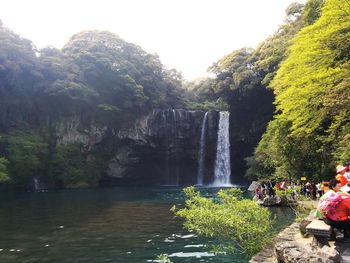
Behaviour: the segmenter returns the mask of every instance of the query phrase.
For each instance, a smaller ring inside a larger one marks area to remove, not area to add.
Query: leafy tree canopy
[[[276,76],[271,84],[276,95],[277,109],[282,112],[278,117],[292,122],[292,131],[301,135],[310,135],[322,125],[327,118],[336,119],[341,113],[338,108],[334,108],[326,102],[331,98],[337,97],[348,98],[350,90],[348,85],[349,75],[349,41],[341,41],[350,36],[350,4],[339,0],[328,0],[325,4],[321,17],[313,24],[302,29],[293,40],[289,56],[282,64]],[[344,122],[350,121],[346,116]],[[350,108],[345,109],[347,112]]]
[[[310,179],[327,179],[333,175],[335,163],[341,163],[350,159],[350,155],[348,150],[350,129],[349,120],[350,113],[349,60],[349,52],[350,42],[345,39],[350,39],[350,2],[337,0],[320,1],[310,0],[306,5],[304,19],[310,18],[300,31],[292,40],[285,59],[282,63],[270,85],[273,89],[276,96],[277,113],[256,149],[254,159],[248,159],[252,166],[260,170],[260,175],[270,176],[273,174],[278,177],[291,178],[298,178],[305,175]],[[270,174],[265,172],[270,170]]]

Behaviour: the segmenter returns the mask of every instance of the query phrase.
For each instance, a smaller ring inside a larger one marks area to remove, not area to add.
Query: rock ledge
[[[312,244],[312,237],[303,237],[299,229],[299,223],[293,223],[276,236],[271,244],[254,256],[249,262],[252,263],[293,263],[297,262],[300,263],[308,262],[331,263],[336,263],[341,262],[341,256],[339,252],[340,249],[336,242],[330,242],[330,247],[324,246],[320,248]]]

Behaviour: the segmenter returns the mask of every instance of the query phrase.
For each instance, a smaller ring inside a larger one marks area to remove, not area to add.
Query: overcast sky
[[[290,3],[295,2],[305,3],[305,0],[83,0],[0,0],[0,18],[4,25],[23,37],[32,40],[36,46],[40,48],[49,45],[62,48],[72,35],[83,30],[107,30],[117,34],[126,41],[139,45],[147,52],[158,54],[163,64],[168,68],[174,68],[182,72],[187,80],[206,75],[206,69],[225,55],[236,49],[244,47],[255,47],[270,35],[274,33],[283,21],[286,9]]]

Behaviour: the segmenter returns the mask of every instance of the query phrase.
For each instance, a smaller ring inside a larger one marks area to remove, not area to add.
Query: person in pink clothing
[[[336,179],[332,179],[329,183],[331,189],[337,194],[342,196],[342,199],[338,204],[335,209],[336,217],[336,219],[332,219],[328,217],[325,217],[324,220],[325,223],[335,228],[339,229],[343,229],[344,233],[344,236],[343,241],[347,243],[350,243],[350,195],[346,193],[341,191],[342,186],[340,181]]]

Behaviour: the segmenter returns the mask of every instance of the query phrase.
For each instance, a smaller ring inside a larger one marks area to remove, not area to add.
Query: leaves
[[[228,241],[236,246],[239,252],[243,252],[250,256],[257,252],[271,237],[272,232],[271,225],[271,216],[267,208],[260,207],[254,201],[242,198],[242,192],[238,189],[220,190],[217,202],[209,198],[202,197],[201,194],[192,187],[189,187],[184,189],[187,198],[185,208],[177,210],[173,208],[176,215],[184,219],[184,227],[197,233],[209,237],[213,237]]]
[[[346,49],[346,44],[340,45],[338,49],[335,45],[330,44],[331,39],[341,31],[350,25],[350,16],[345,16],[343,11],[338,7],[339,1],[337,0],[326,1],[322,15],[314,24],[304,28],[293,40],[293,44],[288,57],[282,64],[276,76],[271,84],[274,89],[276,96],[277,109],[281,111],[280,117],[288,120],[292,122],[292,131],[300,135],[308,135],[314,132],[321,124],[325,118],[329,116],[329,111],[323,106],[323,98],[333,93],[334,87],[344,80],[349,75],[349,71],[345,67],[339,63],[340,59],[345,60],[349,60],[345,57],[339,57]],[[338,61],[337,65],[334,61]]]
[[[48,148],[48,144],[44,142],[42,137],[35,133],[31,132],[27,132],[16,130],[7,135],[3,139],[8,146],[7,148],[8,152],[8,159],[9,163],[8,167],[11,178],[15,183],[21,186],[26,186],[27,183],[31,181],[32,177],[41,174],[42,170],[44,167],[45,156],[47,155]]]
[[[276,112],[275,119],[271,121],[250,162],[262,174],[266,171],[273,171],[274,176],[279,177],[296,179],[303,175],[319,180],[329,177],[333,170],[334,162],[345,162],[349,157],[347,144],[349,131],[350,113],[349,65],[350,31],[350,3],[338,0],[318,1],[312,0],[307,3],[303,19],[309,19],[306,25],[292,40],[286,58],[282,63],[270,85],[273,89],[276,97]],[[265,173],[265,177],[272,174]],[[322,5],[322,12],[319,10]],[[251,175],[255,171],[250,171]]]

